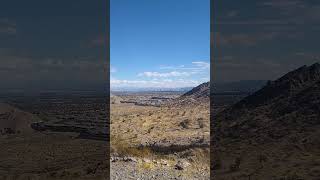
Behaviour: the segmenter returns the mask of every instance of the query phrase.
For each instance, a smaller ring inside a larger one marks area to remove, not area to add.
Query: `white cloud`
[[[202,69],[209,69],[210,67],[210,63],[205,62],[201,61],[196,61],[191,63],[198,67]]]
[[[208,81],[209,77],[210,63],[202,61],[195,61],[187,65],[178,65],[174,66],[168,65],[163,65],[159,67],[160,71],[147,71],[138,73],[136,79],[129,80],[125,79],[120,80],[118,79],[111,78],[111,88],[127,87],[142,88],[170,88],[189,87],[193,87],[198,85],[204,82]]]
[[[146,84],[147,82],[148,81],[140,80],[125,80],[111,79],[110,82],[111,84],[116,85],[122,85],[137,84]]]
[[[201,61],[193,61],[191,64],[193,65],[188,67],[186,65],[172,66],[168,66],[164,65],[160,66],[160,69],[163,70],[206,70],[210,69],[210,64],[209,62]]]
[[[171,72],[162,73],[158,72],[147,72],[139,73],[138,76],[153,77],[163,78],[168,77],[175,77],[186,76],[190,76],[191,74],[192,73],[184,72],[173,71]]]

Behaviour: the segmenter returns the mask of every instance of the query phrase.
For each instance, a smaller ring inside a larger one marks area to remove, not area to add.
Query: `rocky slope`
[[[277,80],[268,82],[262,89],[244,99],[227,109],[217,115],[212,122],[213,134],[212,140],[215,147],[213,154],[215,161],[214,168],[217,178],[222,177],[245,179],[249,177],[255,179],[285,178],[304,179],[315,179],[320,176],[320,142],[318,138],[320,133],[320,65],[317,63],[310,66],[304,66],[286,74]],[[220,160],[225,160],[222,164]]]
[[[174,101],[170,103],[171,105],[175,106],[198,105],[207,105],[208,107],[210,100],[210,82],[205,82],[207,83],[203,83],[189,91],[182,95]]]
[[[113,104],[120,104],[122,100],[122,98],[118,96],[111,94],[110,95],[110,103]]]
[[[225,138],[230,135],[237,137],[242,136],[247,138],[256,136],[260,132],[264,134],[268,133],[270,137],[275,136],[281,137],[289,133],[289,131],[297,128],[304,129],[314,125],[319,125],[320,109],[320,64],[315,64],[309,67],[304,66],[287,74],[275,81],[270,82],[260,90],[237,103],[233,106],[218,115],[218,118],[222,121],[214,121],[219,123],[217,137]]]
[[[34,131],[31,127],[30,125],[34,122],[40,121],[40,119],[33,115],[15,108],[7,104],[1,103],[0,104],[0,128],[1,134],[6,134],[25,133],[29,133]]]
[[[206,82],[206,83],[201,84],[198,86],[187,92],[180,97],[185,98],[192,98],[196,99],[201,98],[199,99],[205,98],[209,98],[210,94],[210,82]]]

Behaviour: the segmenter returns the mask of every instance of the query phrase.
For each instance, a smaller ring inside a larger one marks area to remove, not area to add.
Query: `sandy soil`
[[[117,160],[111,161],[111,175],[112,179],[209,179],[209,147],[209,110],[208,106],[197,106],[193,107],[189,106],[180,107],[170,106],[159,107],[143,106],[138,106],[131,104],[111,104],[111,145],[112,157]],[[179,164],[183,166],[182,169],[177,168]]]

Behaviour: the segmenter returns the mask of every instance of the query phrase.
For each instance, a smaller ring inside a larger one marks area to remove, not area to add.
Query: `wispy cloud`
[[[149,71],[143,72],[138,74],[139,77],[143,76],[148,77],[156,77],[161,78],[172,77],[176,77],[189,76],[200,73],[206,71],[208,71],[210,68],[210,63],[202,61],[195,61],[191,63],[191,66],[182,65],[176,66],[163,66],[165,65],[160,66],[159,70],[172,70],[168,72],[161,72]]]
[[[191,64],[192,66],[183,65],[175,66],[168,66],[164,65],[160,66],[160,69],[167,70],[208,70],[210,68],[210,64],[209,62],[201,61],[195,61],[191,62]]]
[[[136,78],[131,80],[125,79],[118,79],[114,77],[111,78],[111,88],[121,87],[125,87],[154,88],[167,88],[188,87],[192,87],[197,85],[203,82],[208,81],[209,77],[210,63],[203,61],[194,61],[187,65],[178,65],[174,66],[170,65],[162,65],[158,67],[159,71],[147,71],[138,73]]]
[[[171,72],[164,73],[156,72],[147,72],[139,73],[138,76],[153,77],[176,77],[185,76],[189,76],[192,74],[188,72],[183,72],[173,71]]]
[[[201,69],[209,69],[210,67],[210,63],[201,61],[196,61],[191,63],[193,64]]]

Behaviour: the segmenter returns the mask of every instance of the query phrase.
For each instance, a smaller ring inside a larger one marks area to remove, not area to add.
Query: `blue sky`
[[[209,0],[133,0],[111,0],[110,13],[110,43],[111,75],[111,87],[165,87],[170,88],[196,86],[202,82],[209,81],[210,45],[210,11]]]
[[[62,89],[70,87],[102,89],[106,82],[106,75],[104,69],[107,57],[106,30],[107,14],[106,1],[70,0],[58,0],[47,2],[35,0],[21,1],[18,7],[16,1],[4,1],[0,9],[0,80],[2,84],[0,89],[7,88]],[[209,0],[111,0],[111,38],[111,87],[149,87],[174,87],[195,86],[209,79],[209,48],[210,41],[209,18]],[[263,0],[247,1],[223,0],[215,1],[213,38],[215,46],[213,50],[213,81],[218,82],[246,80],[273,80],[294,69],[306,64],[308,65],[320,61],[320,55],[318,46],[320,39],[320,2],[315,0]]]

